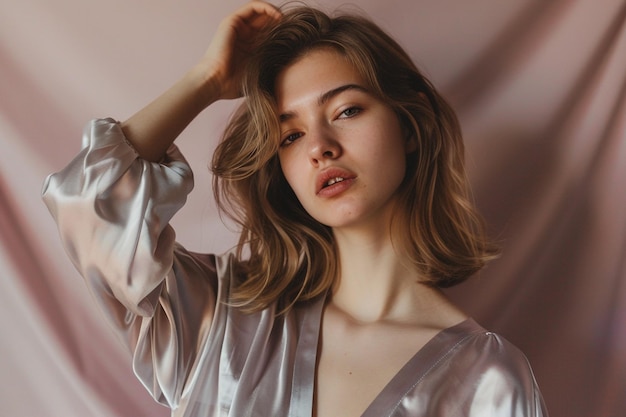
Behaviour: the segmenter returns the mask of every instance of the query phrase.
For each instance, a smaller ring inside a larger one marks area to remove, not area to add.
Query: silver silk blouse
[[[124,340],[132,354],[134,372],[157,401],[170,407],[174,416],[281,417],[312,417],[317,349],[324,299],[301,305],[280,317],[273,306],[255,314],[245,314],[227,304],[235,258],[232,254],[218,256],[190,253],[175,242],[175,234],[168,222],[185,201],[193,186],[193,173],[177,148],[172,146],[161,164],[151,163],[139,158],[127,142],[119,125],[112,119],[93,120],[85,129],[82,151],[65,169],[48,177],[44,185],[43,198],[57,223],[62,241],[72,261],[85,280],[108,320]],[[527,359],[518,349],[498,335],[484,330],[471,318],[439,333],[414,355],[370,404],[362,417],[530,417],[547,416],[542,398]]]

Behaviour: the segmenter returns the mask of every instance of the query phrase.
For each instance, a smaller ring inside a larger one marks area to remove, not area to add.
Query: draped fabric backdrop
[[[506,336],[528,355],[553,417],[625,417],[626,411],[626,0],[361,0],[353,0],[349,8],[361,8],[400,41],[457,110],[465,134],[469,169],[477,203],[503,250],[502,256],[472,281],[450,291],[451,296],[485,326]],[[92,0],[6,0],[0,4],[0,321],[0,415],[18,417],[132,417],[169,415],[165,408],[155,404],[133,376],[129,358],[101,318],[83,284],[61,248],[54,223],[38,197],[45,174],[63,167],[79,149],[82,127],[90,118],[111,116],[123,120],[181,76],[201,56],[219,20],[244,1],[190,0],[111,0],[103,3]],[[222,252],[234,243],[233,229],[221,222],[212,202],[207,162],[235,102],[217,103],[197,119],[178,141],[196,173],[196,188],[182,212],[173,220],[180,241],[192,250]],[[316,4],[334,10],[334,1],[326,0]]]

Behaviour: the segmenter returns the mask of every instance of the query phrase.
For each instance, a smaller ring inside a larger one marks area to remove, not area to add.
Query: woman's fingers
[[[241,78],[252,45],[259,34],[266,26],[278,22],[282,15],[276,7],[266,2],[256,0],[248,3],[227,17],[221,22],[204,58],[205,64],[209,75],[214,77],[220,91],[219,98],[234,98],[240,96]]]
[[[266,2],[254,0],[247,4],[237,11],[231,16],[231,26],[236,32],[237,40],[247,43],[252,42],[259,32],[267,26],[279,21],[282,16],[281,12],[274,6]]]
[[[253,0],[242,7],[239,11],[234,13],[240,15],[242,19],[248,21],[248,23],[252,23],[257,17],[264,16],[273,20],[279,20],[282,15],[279,9],[275,6],[269,3],[263,1]]]

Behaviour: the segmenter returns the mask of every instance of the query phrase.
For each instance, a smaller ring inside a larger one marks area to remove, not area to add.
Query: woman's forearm
[[[151,161],[159,161],[173,142],[195,117],[213,102],[219,98],[215,79],[207,75],[203,67],[198,66],[193,68],[171,87],[149,104],[121,124],[124,134],[142,158]]]
[[[263,1],[251,1],[223,20],[218,27],[217,31],[200,63],[191,69],[185,76],[159,97],[122,124],[123,132],[142,158],[152,161],[159,161],[176,138],[198,114],[213,102],[219,99],[229,99],[241,96],[241,78],[255,38],[263,28],[281,19],[281,13],[276,7]]]

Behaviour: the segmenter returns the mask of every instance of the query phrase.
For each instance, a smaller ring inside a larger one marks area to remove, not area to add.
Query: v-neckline
[[[482,329],[471,317],[438,332],[411,357],[376,396],[360,417],[378,417],[391,414],[409,392],[424,379],[430,370],[446,355],[465,338]],[[301,309],[297,309],[296,314],[302,315],[299,339],[297,345],[294,369],[294,375],[289,412],[288,417],[311,417],[313,412],[313,404],[316,379],[316,369],[321,331],[323,308],[326,301],[324,296],[317,301]]]
[[[441,330],[416,352],[398,372],[391,379],[365,410],[361,417],[377,417],[391,415],[408,393],[421,382],[434,367],[457,346],[465,339],[482,328],[470,317],[456,324]]]

